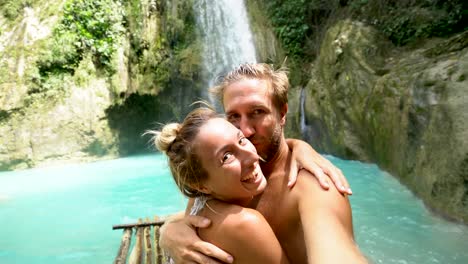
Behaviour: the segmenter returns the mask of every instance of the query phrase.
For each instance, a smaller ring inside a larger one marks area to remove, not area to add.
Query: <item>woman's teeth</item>
[[[240,180],[243,182],[251,182],[255,180],[258,174],[258,173],[255,172],[255,173],[248,175],[250,176],[245,177],[242,179]]]

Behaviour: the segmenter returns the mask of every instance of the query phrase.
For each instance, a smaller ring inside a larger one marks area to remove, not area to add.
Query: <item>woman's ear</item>
[[[203,186],[202,185],[199,189],[199,191],[205,194],[211,194],[211,192],[212,192],[210,188]]]
[[[207,194],[211,194],[211,192],[212,192],[210,188],[202,184],[192,184],[194,185],[190,187],[202,193]]]

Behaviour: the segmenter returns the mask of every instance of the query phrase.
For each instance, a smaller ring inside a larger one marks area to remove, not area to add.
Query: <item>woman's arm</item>
[[[292,191],[298,200],[298,207],[305,237],[308,259],[308,263],[367,263],[367,261],[358,248],[354,240],[351,208],[347,197],[339,192],[335,187],[326,192],[322,191],[316,179],[310,176],[310,173],[306,171],[301,171],[296,184]]]
[[[338,190],[343,193],[351,195],[352,193],[348,183],[341,170],[333,165],[333,164],[318,153],[307,143],[301,140],[295,139],[287,139],[288,146],[292,150],[293,156],[291,169],[290,178],[288,185],[291,186],[295,184],[296,178],[298,173],[297,172],[301,167],[307,170],[317,178],[321,186],[325,189],[329,189],[329,184],[327,178],[331,178]]]
[[[282,249],[273,231],[266,220],[258,211],[252,209],[234,206],[229,211],[214,209],[218,214],[218,217],[213,217],[213,224],[210,228],[199,230],[200,236],[203,240],[215,244],[219,247],[228,252],[233,256],[237,263],[248,264],[269,263],[274,264],[285,264],[289,263],[286,255]]]

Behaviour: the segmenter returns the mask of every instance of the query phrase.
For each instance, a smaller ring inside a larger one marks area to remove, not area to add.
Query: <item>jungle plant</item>
[[[63,18],[59,25],[55,28],[51,42],[51,46],[38,63],[40,74],[43,76],[53,73],[68,72],[73,72],[76,67],[87,52],[91,53],[93,61],[97,68],[104,69],[112,73],[111,59],[117,47],[118,41],[120,37],[125,31],[123,23],[124,19],[124,10],[119,1],[105,0],[69,0],[65,5],[63,11]]]

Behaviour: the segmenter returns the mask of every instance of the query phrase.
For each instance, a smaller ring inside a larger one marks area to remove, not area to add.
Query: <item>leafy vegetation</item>
[[[120,37],[125,31],[123,20],[125,13],[119,1],[105,0],[94,0],[90,1],[82,0],[70,0],[64,5],[63,15],[63,19],[55,29],[51,40],[49,49],[44,53],[38,64],[39,71],[42,77],[51,74],[68,73],[72,73],[87,52],[92,54],[93,61],[97,67],[104,69],[111,73],[115,70],[111,67],[111,58],[117,47],[118,41]]]
[[[310,34],[310,27],[307,23],[306,14],[306,1],[304,0],[290,1],[272,0],[267,2],[267,10],[269,11],[272,22],[275,27],[275,31],[277,35],[281,40],[284,47],[289,55],[297,58],[305,54],[303,48],[308,34]]]
[[[468,2],[463,0],[399,0],[395,1],[385,0],[370,1],[366,0],[336,0],[330,1],[314,0],[310,1],[300,0],[271,0],[265,2],[273,24],[277,33],[289,55],[297,58],[305,54],[311,54],[315,52],[307,49],[313,47],[308,41],[320,40],[320,31],[326,28],[327,24],[339,19],[350,18],[363,21],[375,26],[396,45],[404,45],[421,38],[442,37],[468,29]]]
[[[328,26],[339,20],[348,18],[361,21],[374,26],[396,45],[401,46],[417,42],[417,40],[433,37],[443,37],[468,29],[468,2],[464,0],[379,0],[332,0],[328,1],[320,0],[263,0],[276,33],[287,53],[290,67],[293,73],[302,70],[303,66],[298,67],[293,65],[302,65],[313,60],[318,53],[323,36]],[[296,84],[301,83],[301,78],[292,81]]]
[[[11,114],[7,111],[0,109],[0,122],[5,119],[7,119],[10,115]]]
[[[0,0],[0,7],[2,7],[2,12],[5,17],[10,20],[13,20],[17,18],[21,13],[21,11],[25,8],[23,7],[31,6],[32,4],[32,0]]]
[[[181,78],[193,80],[194,73],[199,71],[200,62],[195,33],[196,28],[191,1],[155,2],[153,6],[142,6],[146,3],[136,0],[129,0],[126,6],[128,15],[127,20],[128,35],[131,48],[129,50],[129,59],[135,67],[132,71],[139,75],[141,90],[151,90],[156,93],[165,87],[170,86],[171,79],[177,78]],[[176,5],[177,11],[175,14],[171,11],[174,7],[170,5]],[[144,8],[150,11],[149,16],[145,16]],[[152,23],[153,27],[147,25]]]
[[[405,45],[420,39],[432,37],[444,37],[454,33],[468,29],[468,2],[463,0],[423,0],[403,1],[404,0],[395,1],[381,0],[377,1],[355,0],[353,1],[348,1],[348,6],[351,11],[353,17],[363,20],[375,26],[380,30],[396,45]]]

